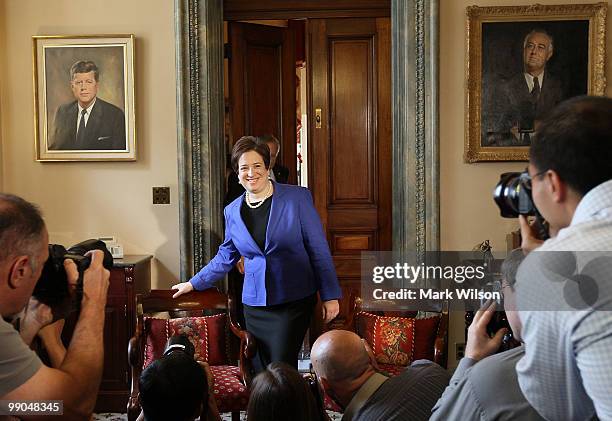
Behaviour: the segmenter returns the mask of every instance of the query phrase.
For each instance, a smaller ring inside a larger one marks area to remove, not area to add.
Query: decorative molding
[[[223,230],[222,211],[222,199],[225,161],[223,139],[223,25],[222,0],[175,0],[175,23],[177,59],[177,107],[178,137],[180,253],[181,280],[187,280],[211,258],[222,237]]]
[[[413,2],[392,0],[392,90],[393,120],[393,249],[401,256],[411,252],[420,252],[439,249],[439,168],[438,133],[438,0],[417,0]]]

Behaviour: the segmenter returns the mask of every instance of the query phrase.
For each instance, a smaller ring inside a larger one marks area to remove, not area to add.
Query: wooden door
[[[272,134],[278,138],[281,144],[279,162],[290,169],[289,183],[296,184],[296,109],[295,30],[290,20],[287,28],[235,22],[229,22],[230,62],[230,101],[233,142],[242,136]]]
[[[391,119],[390,18],[353,18],[347,19],[312,19],[308,21],[309,45],[309,84],[311,93],[309,111],[310,120],[309,135],[309,148],[312,153],[309,158],[309,184],[312,190],[316,207],[321,217],[328,238],[341,286],[359,289],[360,275],[360,255],[361,251],[391,250],[391,181],[392,167],[391,144]],[[316,122],[320,110],[320,128]]]

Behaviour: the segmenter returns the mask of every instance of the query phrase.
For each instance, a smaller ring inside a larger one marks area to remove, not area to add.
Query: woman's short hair
[[[232,150],[231,159],[231,164],[234,171],[238,174],[238,163],[241,156],[245,153],[251,151],[257,152],[263,159],[266,169],[269,169],[270,163],[270,150],[267,144],[258,142],[257,138],[252,136],[242,136],[235,144]]]
[[[313,395],[305,379],[291,366],[282,362],[273,362],[263,371],[256,376],[251,386],[251,392],[247,412],[247,420],[252,421],[284,420],[301,421],[321,420],[322,416]]]

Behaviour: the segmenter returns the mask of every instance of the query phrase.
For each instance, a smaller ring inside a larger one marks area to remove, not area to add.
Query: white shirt
[[[529,254],[519,269],[517,277],[517,304],[522,325],[522,336],[525,343],[525,355],[518,363],[516,368],[520,387],[528,401],[544,417],[551,420],[589,420],[596,410],[599,420],[612,420],[612,220],[612,179],[594,188],[583,197],[576,209],[570,225],[560,231],[556,237],[545,242],[541,247]],[[577,274],[591,278],[588,284],[583,278],[576,278]],[[595,298],[589,304],[585,297]]]
[[[534,78],[535,77],[530,74],[525,72],[524,75],[527,84],[529,89],[529,92],[533,92],[532,91],[534,87]],[[541,90],[541,88],[543,84],[544,75],[544,71],[542,71],[542,73],[536,76],[538,78],[538,82]]]
[[[94,99],[91,103],[85,110],[86,110],[85,119],[85,126],[86,128],[87,124],[92,109],[95,104],[97,98],[94,98]],[[78,109],[77,120],[76,124],[77,130],[78,131],[80,121],[82,112],[83,109],[78,101],[77,100]]]

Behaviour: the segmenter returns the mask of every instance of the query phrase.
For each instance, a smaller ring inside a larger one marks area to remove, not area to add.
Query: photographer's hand
[[[478,310],[468,330],[468,336],[465,353],[465,357],[478,361],[491,355],[498,350],[502,342],[504,336],[507,332],[507,328],[503,328],[496,332],[493,337],[489,337],[487,330],[487,326],[494,314],[496,305],[495,301],[486,304],[482,309]]]
[[[189,292],[193,291],[194,289],[193,285],[189,282],[184,282],[173,285],[172,285],[171,289],[176,290],[178,291],[173,295],[173,298],[177,298],[179,296]]]
[[[519,219],[521,238],[521,248],[524,254],[527,254],[542,245],[544,241],[539,239],[535,228],[531,225],[529,223],[526,216],[522,215],[519,215]]]
[[[26,344],[30,345],[33,339],[42,328],[52,322],[53,318],[52,311],[50,307],[40,302],[32,296],[29,301],[23,318],[20,323],[20,334],[23,340]]]
[[[85,270],[83,277],[83,296],[81,305],[83,309],[89,306],[93,306],[97,309],[101,308],[104,309],[106,304],[110,273],[103,266],[103,261],[104,255],[102,251],[98,250],[94,250],[87,253],[91,258],[91,262],[87,270]],[[76,285],[78,278],[78,273],[76,265],[71,259],[65,259],[64,265],[70,285]]]

